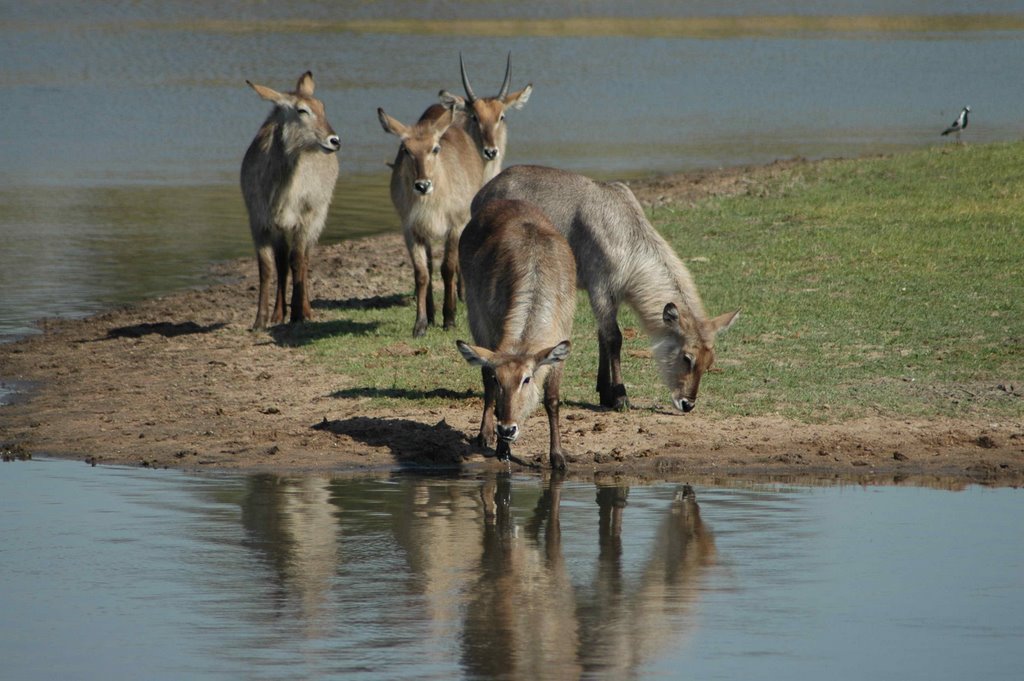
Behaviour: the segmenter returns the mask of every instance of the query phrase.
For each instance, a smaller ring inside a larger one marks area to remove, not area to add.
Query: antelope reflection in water
[[[502,475],[484,482],[483,490],[486,515],[480,575],[473,586],[465,624],[463,661],[467,669],[480,676],[510,678],[576,678],[583,674],[625,679],[685,632],[694,623],[690,609],[703,569],[714,562],[715,550],[712,534],[703,524],[692,488],[682,485],[661,521],[638,577],[630,580],[623,575],[622,520],[629,489],[624,486],[599,486],[596,491],[600,517],[598,566],[591,581],[585,582],[569,572],[562,549],[561,514],[561,476],[553,475],[520,534],[511,514],[509,478]]]
[[[703,524],[693,488],[683,484],[676,492],[651,541],[648,556],[638,577],[631,580],[624,575],[623,564],[622,528],[629,488],[624,486],[598,486],[597,501],[600,510],[598,571],[593,583],[577,591],[577,618],[585,635],[580,648],[589,652],[584,667],[589,677],[627,678],[640,666],[686,634],[695,624],[694,614],[690,611],[699,593],[698,585],[705,569],[714,563],[716,552],[712,532]],[[685,630],[679,631],[680,622],[687,624]]]
[[[622,548],[630,487],[598,485],[596,491],[598,522],[580,523],[579,486],[564,487],[562,474],[552,475],[539,490],[517,481],[515,506],[512,499],[513,481],[509,474],[488,474],[477,481],[403,476],[385,481],[255,476],[241,505],[248,545],[273,568],[271,588],[263,596],[272,602],[270,617],[292,619],[304,639],[327,638],[358,656],[376,653],[350,649],[353,627],[374,626],[380,645],[394,652],[410,622],[417,623],[416,653],[423,663],[456,664],[470,677],[529,678],[628,677],[687,636],[695,625],[694,605],[706,567],[715,561],[713,534],[703,525],[693,490],[681,484],[663,510],[645,503],[638,511],[637,522],[658,524],[641,557]],[[569,517],[572,526],[563,545],[563,494],[567,488],[573,500]],[[597,529],[597,549],[583,533],[580,525]],[[524,519],[516,509],[530,508],[533,496],[537,499]]]
[[[327,634],[325,624],[329,619],[333,581],[341,558],[341,541],[337,518],[337,508],[331,504],[330,478],[314,476],[284,478],[271,475],[260,475],[249,478],[249,490],[242,503],[242,522],[247,531],[247,544],[260,553],[273,568],[276,577],[278,597],[274,599],[275,610],[291,610],[300,624],[302,637],[306,639],[319,638]]]

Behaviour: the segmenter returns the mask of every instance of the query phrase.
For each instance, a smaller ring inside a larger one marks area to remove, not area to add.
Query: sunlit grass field
[[[707,416],[778,415],[804,421],[832,421],[875,415],[898,417],[1024,417],[1024,143],[979,146],[948,145],[892,157],[820,162],[752,178],[748,195],[708,199],[695,206],[658,207],[649,217],[690,267],[710,315],[741,308],[741,318],[718,340],[718,363],[702,384],[698,410]],[[331,311],[338,328],[349,332],[297,339],[320,361],[342,375],[343,394],[397,410],[412,403],[446,405],[480,391],[479,372],[464,363],[454,346],[455,339],[471,340],[460,305],[458,330],[445,332],[433,326],[424,339],[412,339],[413,308],[398,306],[383,309]],[[649,355],[648,340],[626,309],[619,319],[625,333],[623,370],[634,409],[670,409],[667,391],[660,383]],[[580,292],[562,399],[572,405],[595,405],[596,338],[586,295]]]

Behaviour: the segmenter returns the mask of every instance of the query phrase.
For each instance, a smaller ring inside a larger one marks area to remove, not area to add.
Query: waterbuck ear
[[[435,134],[440,138],[447,131],[454,121],[455,113],[454,107],[450,106],[446,106],[444,113],[439,116],[434,122],[432,126]]]
[[[736,311],[720,315],[708,321],[708,325],[716,335],[728,330],[738,317],[740,313],[740,309]]]
[[[279,106],[290,106],[292,102],[291,97],[285,94],[279,92],[271,88],[257,84],[255,84],[248,80],[245,82],[263,99],[269,101]]]
[[[386,114],[382,108],[377,108],[378,118],[385,132],[391,133],[400,137],[404,137],[408,131],[408,127]]]
[[[571,348],[571,342],[568,340],[564,340],[554,347],[543,350],[535,355],[535,360],[538,367],[556,364],[563,361],[569,356]]]
[[[502,100],[505,105],[517,109],[521,109],[528,101],[533,89],[532,84],[528,84],[525,88],[517,92],[512,93],[508,95]]]
[[[663,308],[663,320],[666,325],[673,326],[679,324],[679,312],[677,307],[674,303],[670,302]]]
[[[464,111],[466,107],[465,99],[458,95],[451,93],[446,90],[441,90],[439,93],[439,100],[444,107],[458,111]]]
[[[492,365],[493,352],[484,348],[477,346],[472,346],[460,340],[456,340],[456,345],[459,351],[467,362],[472,365],[484,367]]]
[[[307,71],[297,80],[296,92],[303,97],[312,97],[315,89],[315,83],[311,71]]]

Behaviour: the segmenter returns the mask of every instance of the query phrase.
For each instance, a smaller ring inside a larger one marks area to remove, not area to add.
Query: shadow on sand
[[[444,419],[431,426],[407,419],[388,418],[353,417],[340,420],[325,420],[313,426],[314,429],[347,436],[355,440],[374,447],[388,447],[399,464],[405,466],[430,465],[458,466],[474,452],[464,433],[451,427]]]
[[[472,390],[468,389],[462,392],[441,388],[427,391],[421,390],[413,390],[394,388],[381,388],[355,387],[336,391],[330,396],[339,399],[364,398],[379,398],[383,397],[399,399],[418,400],[433,398],[460,400],[472,398],[477,394]]]
[[[351,336],[366,335],[373,333],[379,326],[377,322],[366,323],[347,320],[307,321],[296,324],[282,324],[271,329],[270,333],[278,345],[284,347],[300,347],[324,338],[347,335]]]
[[[388,309],[394,307],[405,307],[411,305],[411,297],[406,294],[393,294],[384,296],[374,296],[366,298],[352,298],[341,300],[315,300],[311,304],[315,309],[336,310]]]
[[[148,335],[158,335],[168,338],[185,335],[210,333],[225,327],[225,323],[217,323],[204,326],[189,321],[180,323],[166,322],[144,323],[109,329],[107,333],[106,339],[128,338],[141,338]]]

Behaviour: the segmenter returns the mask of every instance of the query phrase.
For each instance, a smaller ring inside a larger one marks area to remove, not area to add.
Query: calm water
[[[680,483],[598,488],[575,480],[553,485],[530,477],[453,478],[404,476],[354,479],[311,476],[198,476],[166,471],[90,467],[74,461],[38,461],[0,464],[0,575],[0,677],[7,679],[456,679],[684,678],[705,679],[1019,679],[1024,657],[1024,508],[1019,490],[972,488],[957,492],[905,487],[811,487],[757,484],[734,487],[695,487],[699,510]]]
[[[938,132],[969,102],[974,111],[967,139],[977,142],[1020,138],[1024,97],[1019,75],[1024,1],[980,0],[966,8],[974,15],[941,21],[940,17],[965,11],[963,2],[859,1],[687,2],[586,3],[508,2],[276,3],[155,1],[86,3],[54,1],[40,4],[0,1],[0,93],[5,107],[0,133],[0,338],[31,331],[32,321],[47,315],[85,315],[107,306],[206,282],[208,262],[248,254],[251,249],[236,178],[242,154],[268,107],[243,84],[246,78],[285,90],[307,68],[313,69],[330,117],[343,140],[342,173],[325,241],[397,228],[384,185],[396,141],[379,129],[374,110],[380,105],[402,120],[415,119],[440,88],[459,89],[458,50],[464,51],[476,90],[489,93],[500,85],[505,52],[513,51],[513,87],[533,81],[535,92],[525,109],[510,113],[511,139],[508,163],[536,162],[618,177],[691,168],[771,161],[779,157],[857,155],[940,143]],[[662,17],[686,22],[668,33]],[[894,22],[893,15],[910,15],[917,23]],[[640,24],[598,20],[617,16]],[[855,16],[874,17],[866,29]]]

